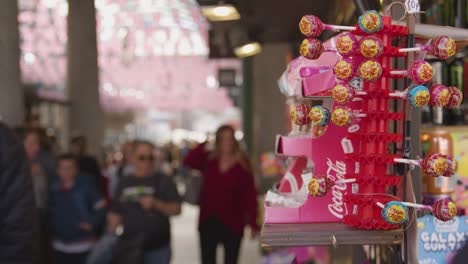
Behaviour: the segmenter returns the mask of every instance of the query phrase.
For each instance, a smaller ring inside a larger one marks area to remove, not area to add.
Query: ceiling
[[[363,8],[363,10],[379,8],[379,0],[290,0],[286,1],[282,0],[229,0],[222,2],[235,5],[241,14],[241,20],[237,22],[220,22],[212,23],[212,30],[218,32],[218,34],[227,34],[234,35],[230,38],[241,42],[247,37],[251,40],[259,41],[263,43],[274,42],[297,42],[303,39],[298,29],[298,23],[302,16],[306,14],[314,14],[320,17],[326,23],[348,24],[354,23]],[[216,0],[197,0],[200,5],[217,5],[222,1]],[[332,34],[328,32],[322,37],[329,38]]]

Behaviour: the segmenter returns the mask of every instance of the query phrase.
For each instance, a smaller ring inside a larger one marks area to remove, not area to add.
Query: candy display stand
[[[297,103],[291,106],[291,119],[294,130],[287,136],[277,136],[276,154],[291,158],[291,163],[284,177],[277,188],[278,195],[270,199],[265,206],[265,224],[262,230],[261,239],[264,246],[343,245],[401,245],[406,235],[406,223],[411,217],[406,206],[428,210],[443,222],[454,218],[455,204],[447,200],[432,207],[406,202],[406,176],[410,167],[421,166],[426,173],[435,177],[452,177],[457,169],[457,162],[453,157],[432,152],[423,158],[415,157],[410,160],[404,139],[409,138],[408,130],[411,108],[432,104],[444,106],[458,106],[462,99],[457,89],[429,84],[432,80],[432,67],[422,60],[413,60],[413,52],[428,52],[441,58],[453,56],[455,52],[455,42],[447,36],[433,39],[430,45],[414,48],[411,40],[414,26],[411,20],[408,26],[395,24],[389,16],[370,11],[360,16],[358,25],[346,27],[324,24],[317,17],[310,15],[304,16],[299,24],[302,33],[307,37],[302,44],[300,52],[306,58],[320,61],[323,57],[338,53],[343,57],[332,66],[323,64],[301,67],[302,85],[290,93],[296,96]],[[341,30],[350,31],[334,38],[331,45],[314,40],[324,30]],[[404,91],[393,90],[391,85],[394,78],[407,78],[409,82]],[[409,38],[407,50],[392,46],[392,40],[397,37]],[[392,69],[392,58],[406,58],[407,69]],[[287,199],[294,196],[303,197],[306,189],[308,195],[303,203],[286,203]],[[321,106],[307,106],[307,99],[324,99]],[[405,107],[400,112],[390,111],[394,102]],[[393,168],[398,163],[410,164],[401,172]],[[390,145],[404,146],[404,151],[392,149]],[[395,254],[395,263],[407,258]],[[361,84],[358,89],[354,84],[357,76]],[[279,198],[281,193],[285,194],[284,199]]]

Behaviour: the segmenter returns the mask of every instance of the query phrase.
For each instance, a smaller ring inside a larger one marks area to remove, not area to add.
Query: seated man
[[[86,179],[80,178],[77,161],[72,154],[63,154],[57,158],[57,171],[58,181],[52,185],[49,198],[50,218],[53,240],[53,244],[55,263],[60,264],[84,264],[88,254],[94,243],[96,229],[100,227],[105,220],[106,210],[106,203],[102,196],[97,192],[96,188],[89,183]]]
[[[173,182],[169,177],[155,172],[154,155],[154,147],[150,142],[138,141],[133,144],[133,173],[127,177],[123,177],[119,183],[111,211],[108,217],[109,231],[114,232],[120,224],[124,229],[117,244],[115,263],[133,263],[156,264],[169,263],[171,258],[170,239],[170,226],[169,217],[181,213],[181,199]]]

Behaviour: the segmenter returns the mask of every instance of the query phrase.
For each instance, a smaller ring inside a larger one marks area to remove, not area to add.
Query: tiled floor
[[[181,215],[173,218],[171,222],[172,226],[173,264],[200,264],[199,255],[198,234],[197,229],[198,207],[185,204],[183,207]],[[261,263],[260,249],[258,240],[252,240],[246,236],[242,243],[241,255],[240,257],[239,264],[254,264]],[[218,263],[222,264],[222,249],[218,247]]]

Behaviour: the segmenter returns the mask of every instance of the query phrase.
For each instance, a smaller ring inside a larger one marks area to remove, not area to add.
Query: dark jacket
[[[90,231],[84,231],[79,228],[79,224],[82,222],[91,224],[95,229],[100,227],[105,221],[106,210],[105,206],[105,202],[103,198],[97,191],[95,187],[85,178],[86,176],[79,175],[76,180],[75,184],[71,189],[65,190],[57,180],[51,187],[49,198],[49,214],[51,227],[54,237],[64,242],[77,242],[83,240],[92,239],[96,230]]]
[[[32,239],[34,206],[34,199],[31,179],[23,146],[19,139],[4,125],[0,123],[0,263],[5,264],[27,264],[32,263]]]

